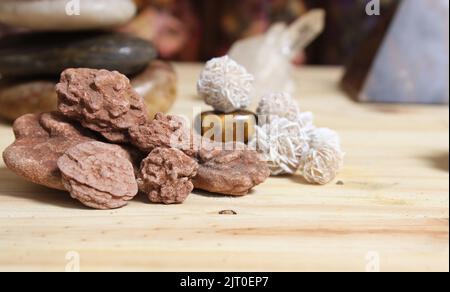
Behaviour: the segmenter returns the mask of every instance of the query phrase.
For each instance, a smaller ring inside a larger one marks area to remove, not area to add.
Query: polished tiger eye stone
[[[252,111],[241,110],[227,114],[213,111],[211,111],[201,113],[201,118],[196,120],[201,121],[201,125],[196,127],[196,129],[201,129],[201,135],[215,141],[226,142],[240,142],[247,143],[254,134],[257,123],[257,117]]]

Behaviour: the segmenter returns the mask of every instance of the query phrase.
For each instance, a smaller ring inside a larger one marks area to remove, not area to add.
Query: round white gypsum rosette
[[[337,175],[343,165],[344,152],[343,154],[340,143],[340,139],[337,133],[329,129],[323,128],[316,128],[311,135],[310,147],[301,157],[300,167],[302,174],[307,181],[311,183],[324,185],[332,181]]]
[[[263,96],[260,101],[258,106],[256,112],[260,117],[265,116],[265,120],[270,120],[274,116],[285,118],[290,121],[296,121],[299,119],[300,111],[299,107],[296,101],[291,94],[287,93],[271,93]]]
[[[261,158],[266,161],[273,176],[284,174],[292,174],[296,172],[300,165],[300,158],[304,152],[308,150],[309,144],[308,145],[309,140],[308,136],[299,125],[299,123],[290,121],[285,118],[276,117],[274,116],[271,121],[261,126],[256,126],[256,134],[248,145],[258,150],[261,154]]]
[[[302,112],[298,115],[297,120],[297,121],[304,132],[309,136],[311,136],[316,128],[314,124],[314,116],[312,112]]]
[[[227,56],[219,58],[214,58],[207,63],[200,76],[197,86],[199,95],[204,99],[207,104],[212,106],[216,110],[221,112],[228,113],[248,107],[251,101],[250,95],[254,78],[245,68],[237,63]]]

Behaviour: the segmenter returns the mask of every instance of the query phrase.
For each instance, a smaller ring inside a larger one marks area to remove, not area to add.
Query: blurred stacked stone
[[[24,114],[52,111],[56,109],[57,100],[54,88],[61,72],[67,68],[86,68],[116,70],[128,76],[134,88],[145,99],[151,117],[157,112],[167,112],[176,98],[176,73],[170,64],[157,60],[158,53],[150,39],[139,38],[139,33],[146,29],[151,30],[150,26],[143,23],[138,27],[132,25],[138,17],[134,18],[137,12],[137,7],[133,0],[80,0],[76,1],[58,0],[5,0],[0,2],[0,22],[4,27],[5,35],[0,34],[0,118],[11,121]]]
[[[398,103],[439,104],[449,104],[449,0],[432,0],[428,1],[416,0],[400,1],[391,11],[383,11],[382,19],[362,44],[348,65],[346,73],[342,81],[342,87],[353,99],[363,102]]]

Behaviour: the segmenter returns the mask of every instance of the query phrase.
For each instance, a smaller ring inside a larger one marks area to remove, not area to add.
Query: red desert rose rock
[[[129,141],[128,129],[137,125],[144,125],[147,121],[147,114],[143,98],[133,89],[128,78],[118,72],[114,71],[87,69],[68,69],[63,72],[59,83],[57,84],[56,89],[58,96],[58,110],[64,115],[72,119],[79,121],[83,126],[101,134],[110,141],[116,143],[125,143]]]
[[[216,148],[212,149],[200,150],[197,155],[199,166],[197,175],[193,180],[195,188],[205,190],[214,193],[218,193],[227,195],[242,196],[247,194],[253,187],[262,183],[269,177],[270,173],[266,163],[261,160],[257,152],[239,147],[234,150],[223,150],[229,148]]]
[[[187,152],[188,155],[192,155],[190,140],[190,129],[186,126],[185,122],[181,117],[170,115],[166,115],[158,112],[155,116],[154,120],[143,125],[139,125],[131,128],[129,132],[132,144],[137,147],[142,151],[146,153],[149,153],[155,149],[160,147],[167,148],[175,148]]]
[[[269,175],[269,171],[266,164],[259,159],[259,155],[254,151],[247,150],[244,144],[239,144],[234,145],[236,150],[226,150],[230,145],[215,142],[195,134],[191,134],[191,132],[180,117],[161,114],[157,114],[153,121],[141,126],[134,127],[130,129],[130,135],[132,143],[143,151],[147,153],[159,147],[166,148],[174,148],[181,149],[185,154],[198,160],[199,166],[198,174],[193,180],[195,187],[201,189],[216,193],[241,196],[247,194],[250,189],[266,180]]]
[[[177,149],[163,148],[155,148],[150,154],[142,163],[140,173],[138,179],[138,183],[140,191],[146,194],[151,202],[156,203],[172,204],[184,202],[194,188],[191,179],[197,174],[198,165],[196,161]]]
[[[20,176],[34,183],[56,189],[64,190],[61,180],[61,175],[57,165],[57,160],[64,154],[66,150],[80,143],[93,140],[93,134],[88,131],[76,125],[71,124],[65,117],[58,113],[46,113],[42,114],[31,114],[25,115],[15,121],[13,128],[16,137],[16,141],[3,152],[3,158],[7,167]]]
[[[78,200],[85,205],[92,208],[101,209],[111,209],[123,207],[138,193],[138,189],[129,153],[119,146],[97,142],[86,142],[78,145],[68,150],[58,161],[58,166],[62,173],[63,183],[65,187],[70,193],[73,198]]]

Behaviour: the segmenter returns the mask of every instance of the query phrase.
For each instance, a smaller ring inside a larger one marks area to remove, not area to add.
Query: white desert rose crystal
[[[212,106],[216,110],[221,112],[228,113],[248,107],[251,101],[250,95],[254,78],[245,68],[226,56],[219,58],[215,58],[209,61],[206,65],[200,76],[197,86],[199,95],[203,98],[207,104]]]
[[[329,129],[323,128],[317,128],[312,132],[309,150],[306,151],[301,157],[300,169],[305,179],[310,183],[324,185],[332,181],[343,166],[343,162],[344,154],[341,149],[340,139],[337,133]]]
[[[300,165],[300,158],[304,152],[308,150],[308,136],[302,129],[299,124],[300,123],[290,121],[285,118],[273,117],[270,122],[256,128],[256,134],[250,142],[249,145],[260,152],[262,158],[266,161],[273,176],[284,174],[292,174],[296,172]]]
[[[299,119],[300,111],[299,107],[296,101],[291,94],[287,93],[271,93],[263,96],[260,101],[256,113],[260,116],[265,116],[266,120],[270,120],[274,116],[285,118],[290,121],[296,121]]]
[[[316,128],[314,124],[314,116],[312,112],[302,112],[298,115],[297,120],[297,121],[304,132],[306,132],[308,136],[311,136]]]
[[[260,123],[263,124],[271,120],[272,117],[278,117],[285,118],[290,121],[299,123],[300,127],[307,133],[311,133],[315,128],[313,123],[314,119],[314,116],[312,112],[301,112],[298,104],[291,94],[287,93],[272,93],[266,95],[262,97],[257,109],[256,112],[258,116]]]

